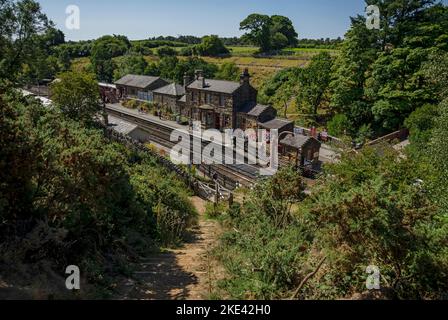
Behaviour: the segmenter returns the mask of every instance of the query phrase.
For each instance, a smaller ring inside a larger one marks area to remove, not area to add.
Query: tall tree
[[[331,80],[331,71],[333,63],[333,59],[329,53],[323,52],[313,58],[309,66],[301,71],[298,78],[298,85],[297,100],[298,106],[313,115],[317,115],[318,109],[321,105],[326,94]]]
[[[97,81],[94,75],[90,74],[75,72],[67,72],[60,75],[58,81],[54,82],[51,87],[52,97],[53,101],[67,118],[86,124],[90,124],[94,121],[94,117],[101,109],[99,101],[99,93]]]
[[[271,34],[275,36],[276,34],[280,34],[286,37],[287,41],[287,46],[294,47],[296,46],[298,42],[297,37],[298,39],[298,35],[293,25],[292,21],[288,18],[283,16],[278,15],[275,15],[271,16]]]
[[[194,50],[201,56],[215,56],[224,55],[229,53],[229,51],[224,45],[221,39],[216,35],[209,35],[211,36],[206,36],[202,38],[202,42],[194,47]]]
[[[117,80],[128,74],[134,74],[141,75],[145,74],[146,69],[148,65],[147,61],[144,59],[143,55],[134,53],[129,53],[117,59],[115,63],[116,66],[114,72],[114,80]]]
[[[248,32],[243,37],[245,40],[259,47],[262,52],[266,52],[273,49],[278,50],[289,46],[291,47],[296,46],[298,41],[297,39],[298,35],[294,28],[292,21],[288,18],[283,16],[277,15],[270,16],[258,14],[252,14],[240,23],[240,30],[244,30]]]
[[[251,14],[245,19],[240,23],[240,30],[248,31],[243,37],[252,43],[260,47],[261,51],[269,51],[271,48],[271,19],[268,15],[255,14]]]
[[[40,4],[32,0],[23,0],[19,1],[1,0],[0,3],[0,79],[5,79],[15,81],[18,73],[21,69],[24,63],[32,61],[33,56],[39,39],[37,36],[45,34],[52,25],[51,21],[42,13]]]
[[[92,47],[91,58],[91,62],[95,72],[99,80],[107,82],[112,82],[113,78],[114,64],[112,58],[120,56],[126,53],[130,48],[130,42],[126,37],[122,36],[103,36],[95,41]]]

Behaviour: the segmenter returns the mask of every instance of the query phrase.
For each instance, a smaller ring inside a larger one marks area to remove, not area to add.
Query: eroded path
[[[189,300],[208,299],[214,284],[221,274],[220,269],[210,252],[214,247],[220,234],[219,222],[208,220],[205,216],[205,201],[197,197],[192,197],[192,202],[199,213],[199,222],[197,227],[191,231],[190,239],[179,249],[168,250],[167,252],[152,255],[140,263],[138,269],[134,274],[133,279],[128,279],[118,288],[120,293],[119,299],[136,299]]]

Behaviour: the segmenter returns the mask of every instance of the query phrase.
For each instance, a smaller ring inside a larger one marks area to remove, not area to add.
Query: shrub
[[[343,135],[347,132],[350,127],[350,123],[347,117],[343,114],[339,114],[334,116],[332,120],[328,123],[328,130],[331,136],[339,137]]]

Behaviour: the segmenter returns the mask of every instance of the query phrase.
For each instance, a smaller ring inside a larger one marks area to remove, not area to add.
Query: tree
[[[378,32],[374,30],[367,30],[364,17],[351,18],[351,27],[346,35],[346,39],[342,45],[341,50],[334,65],[332,80],[330,87],[332,93],[331,98],[331,105],[335,108],[337,112],[345,114],[350,122],[350,135],[356,136],[358,129],[364,124],[372,122],[371,101],[366,99],[364,90],[371,64],[375,61],[377,54],[381,50],[378,40]]]
[[[52,98],[54,102],[62,112],[62,114],[68,118],[82,123],[89,124],[94,121],[94,116],[101,110],[101,106],[99,102],[99,93],[97,81],[94,75],[90,74],[74,72],[67,72],[60,75],[57,82],[56,80],[51,86]]]
[[[18,73],[20,72],[24,63],[28,63],[32,60],[36,47],[40,40],[38,36],[44,34],[53,25],[41,11],[41,7],[37,2],[30,0],[13,1],[7,0],[2,0],[0,3],[0,79],[15,81]]]
[[[217,79],[232,81],[239,81],[239,80],[241,73],[240,68],[233,62],[225,62],[220,66],[218,71],[215,76],[216,80]]]
[[[331,79],[331,72],[333,61],[329,53],[323,52],[313,58],[309,66],[301,71],[298,78],[299,82],[297,96],[298,105],[313,115],[317,115],[318,109],[321,105],[329,86]]]
[[[194,50],[201,56],[218,56],[222,55],[229,54],[229,50],[225,47],[221,39],[216,35],[209,35],[211,36],[206,36],[202,38],[202,42],[194,47]]]
[[[208,78],[213,79],[218,71],[218,67],[215,64],[206,62],[206,61],[200,58],[195,57],[191,57],[186,60],[179,61],[179,62],[175,69],[175,80],[179,83],[183,83],[183,77],[186,73],[190,80],[194,78],[196,70],[202,70],[204,77]]]
[[[434,128],[431,132],[431,138],[429,142],[429,149],[427,153],[422,155],[430,165],[434,168],[433,175],[433,195],[437,203],[441,205],[445,214],[448,213],[448,164],[447,160],[448,154],[448,149],[446,146],[446,133],[448,129],[448,98],[439,105],[439,110],[440,116],[434,119]]]
[[[60,30],[55,28],[49,28],[45,34],[43,36],[45,43],[47,47],[52,47],[60,45],[65,43],[65,37],[64,33]]]
[[[448,53],[440,50],[431,53],[427,61],[423,64],[422,71],[429,85],[430,85],[434,88],[437,95],[439,101],[441,101],[448,97]]]
[[[144,58],[141,54],[130,53],[123,56],[119,58],[115,61],[114,79],[117,80],[128,74],[144,75],[148,67],[148,64]]]
[[[272,49],[280,50],[288,46],[288,39],[284,34],[277,32],[272,37],[271,41]]]
[[[293,47],[297,45],[297,38],[298,36],[290,19],[286,17],[277,15],[270,16],[258,14],[252,14],[240,23],[240,30],[244,30],[248,32],[242,38],[259,47],[262,52],[267,52],[273,49],[279,50],[289,46]]]
[[[271,18],[271,32],[274,36],[278,34],[283,35],[287,40],[286,44],[282,48],[288,46],[293,47],[297,46],[298,41],[297,39],[298,35],[294,28],[292,21],[288,18],[283,16],[277,15],[273,15]]]
[[[353,127],[351,134],[356,137],[361,126],[370,125],[376,135],[388,133],[400,127],[407,116],[417,108],[427,103],[436,103],[434,92],[434,88],[426,83],[422,73],[422,67],[429,58],[429,54],[434,50],[444,48],[446,43],[441,44],[448,35],[448,8],[442,4],[433,5],[434,1],[430,0],[401,1],[395,0],[382,1],[372,0],[366,3],[379,6],[381,13],[381,30],[367,30],[364,17],[359,16],[352,19],[352,25],[346,36],[341,52],[337,61],[332,86],[332,105],[347,116]]]
[[[177,55],[177,51],[173,48],[168,46],[164,46],[159,48],[158,48],[156,52],[158,56],[162,58],[165,57],[172,57]]]
[[[130,42],[126,37],[122,36],[117,36],[104,36],[98,39],[93,43],[91,51],[91,62],[95,73],[97,77],[101,81],[112,82],[113,78],[113,72],[115,67],[112,58],[120,56],[124,54],[129,50],[130,46]]]
[[[340,137],[343,135],[345,135],[349,128],[350,124],[350,123],[347,117],[343,114],[338,114],[333,117],[331,121],[329,121],[327,125],[329,134],[336,137]]]
[[[309,291],[322,297],[336,293],[341,296],[365,291],[365,277],[359,275],[364,273],[366,266],[374,265],[380,268],[384,297],[407,299],[437,298],[444,294],[448,288],[442,279],[448,264],[447,253],[440,249],[444,240],[439,235],[447,226],[433,202],[426,196],[427,183],[417,183],[426,177],[426,169],[411,159],[401,159],[395,151],[387,145],[379,149],[365,149],[358,154],[346,154],[339,163],[328,168],[324,184],[315,191],[315,196],[309,204],[310,212],[303,219],[315,219],[316,227],[315,250],[319,250],[328,257],[326,275],[318,281],[311,281]],[[323,291],[318,288],[328,288]],[[337,290],[331,289],[336,286]]]
[[[264,52],[271,50],[271,19],[268,15],[255,14],[251,14],[245,19],[240,23],[240,30],[243,30],[247,32],[243,37],[255,45],[260,47],[260,50]]]

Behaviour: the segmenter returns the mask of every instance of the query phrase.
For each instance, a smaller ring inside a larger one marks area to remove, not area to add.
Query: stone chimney
[[[205,88],[206,86],[206,84],[205,77],[204,77],[201,75],[198,80],[199,80],[199,85],[198,83],[199,88]]]
[[[199,80],[202,76],[203,78],[203,71],[201,70],[196,70],[195,73],[195,80]]]
[[[250,84],[250,76],[248,68],[245,68],[243,72],[240,77],[240,84],[244,84],[245,83]]]

